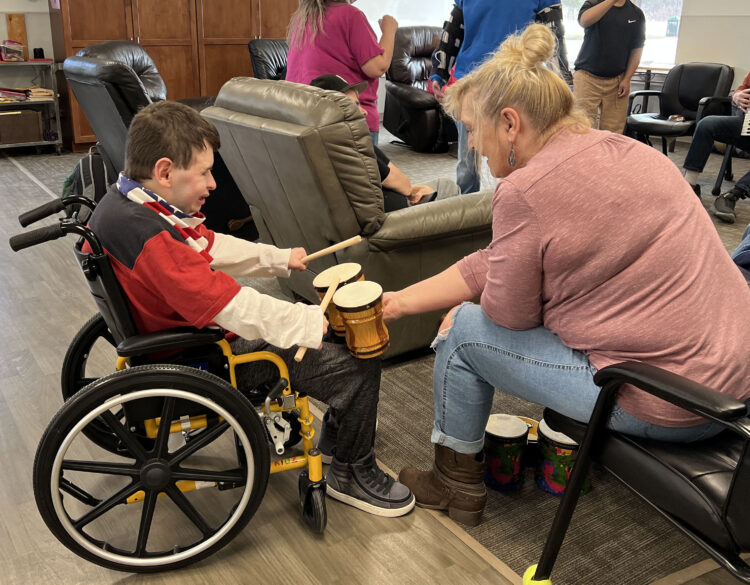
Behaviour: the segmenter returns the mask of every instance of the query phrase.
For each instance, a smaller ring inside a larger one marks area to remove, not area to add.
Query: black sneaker
[[[736,200],[739,198],[734,188],[732,190],[717,197],[709,211],[720,220],[726,223],[733,224],[736,218],[735,209]]]
[[[337,439],[338,427],[338,423],[330,408],[326,412],[322,420],[321,429],[317,447],[322,456],[322,462],[325,464],[331,464]]]
[[[383,517],[397,517],[408,513],[415,506],[415,498],[409,489],[381,470],[376,463],[374,452],[371,451],[368,455],[353,463],[343,463],[334,457],[326,477],[328,495],[338,500],[371,514]]]

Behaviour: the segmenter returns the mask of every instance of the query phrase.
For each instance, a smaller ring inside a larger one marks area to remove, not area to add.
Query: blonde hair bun
[[[516,34],[509,37],[501,45],[498,53],[503,62],[506,56],[524,67],[532,69],[543,63],[551,60],[555,52],[556,42],[554,35],[546,26],[539,24],[529,25],[521,34]]]

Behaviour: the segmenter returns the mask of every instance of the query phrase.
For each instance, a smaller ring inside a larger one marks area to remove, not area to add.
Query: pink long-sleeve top
[[[653,148],[617,134],[599,131],[577,134],[565,129],[549,141],[533,159],[498,184],[493,201],[493,239],[489,246],[459,261],[459,271],[489,317],[499,325],[518,331],[544,325],[567,346],[585,353],[596,369],[630,359],[662,367],[743,400],[750,396],[750,289],[724,248],[712,222],[675,165]],[[627,385],[621,391],[617,402],[626,411],[642,420],[665,426],[692,426],[705,420]]]

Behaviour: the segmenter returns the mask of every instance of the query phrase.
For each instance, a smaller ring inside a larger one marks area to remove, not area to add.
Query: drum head
[[[489,418],[485,431],[492,435],[503,438],[512,439],[518,438],[523,436],[528,432],[528,427],[526,423],[516,416],[505,414],[492,414]]]
[[[334,304],[340,311],[355,312],[365,310],[375,304],[380,300],[383,291],[381,286],[377,283],[370,281],[359,281],[348,284],[341,288],[334,294],[333,299]]]
[[[361,265],[357,263],[342,263],[324,270],[317,275],[312,282],[315,288],[327,289],[331,284],[334,277],[338,277],[339,283],[346,283],[352,280],[356,280],[361,274]]]
[[[544,419],[542,419],[539,424],[539,435],[558,445],[563,448],[572,449],[577,447],[577,442],[561,432],[554,431],[549,427]]]

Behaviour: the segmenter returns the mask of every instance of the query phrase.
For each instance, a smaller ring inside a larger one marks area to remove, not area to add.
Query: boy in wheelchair
[[[201,328],[215,324],[240,336],[231,343],[235,354],[266,350],[275,352],[288,364],[291,378],[299,390],[328,404],[334,422],[324,432],[334,438],[333,459],[327,477],[327,492],[334,498],[372,514],[388,517],[402,516],[414,507],[414,498],[409,489],[378,469],[373,449],[380,378],[379,360],[355,360],[342,345],[321,341],[328,324],[318,307],[278,300],[238,284],[233,277],[254,276],[288,276],[290,270],[306,270],[304,248],[285,250],[212,232],[202,225],[204,217],[199,211],[216,185],[211,174],[214,152],[221,145],[218,133],[211,123],[186,105],[165,101],[146,106],[131,122],[126,150],[126,169],[92,213],[89,225],[101,241],[127,299],[140,334],[189,325]],[[272,378],[276,371],[269,362],[238,367],[237,388],[253,388]],[[294,344],[313,349],[307,359],[298,363],[292,360]]]

